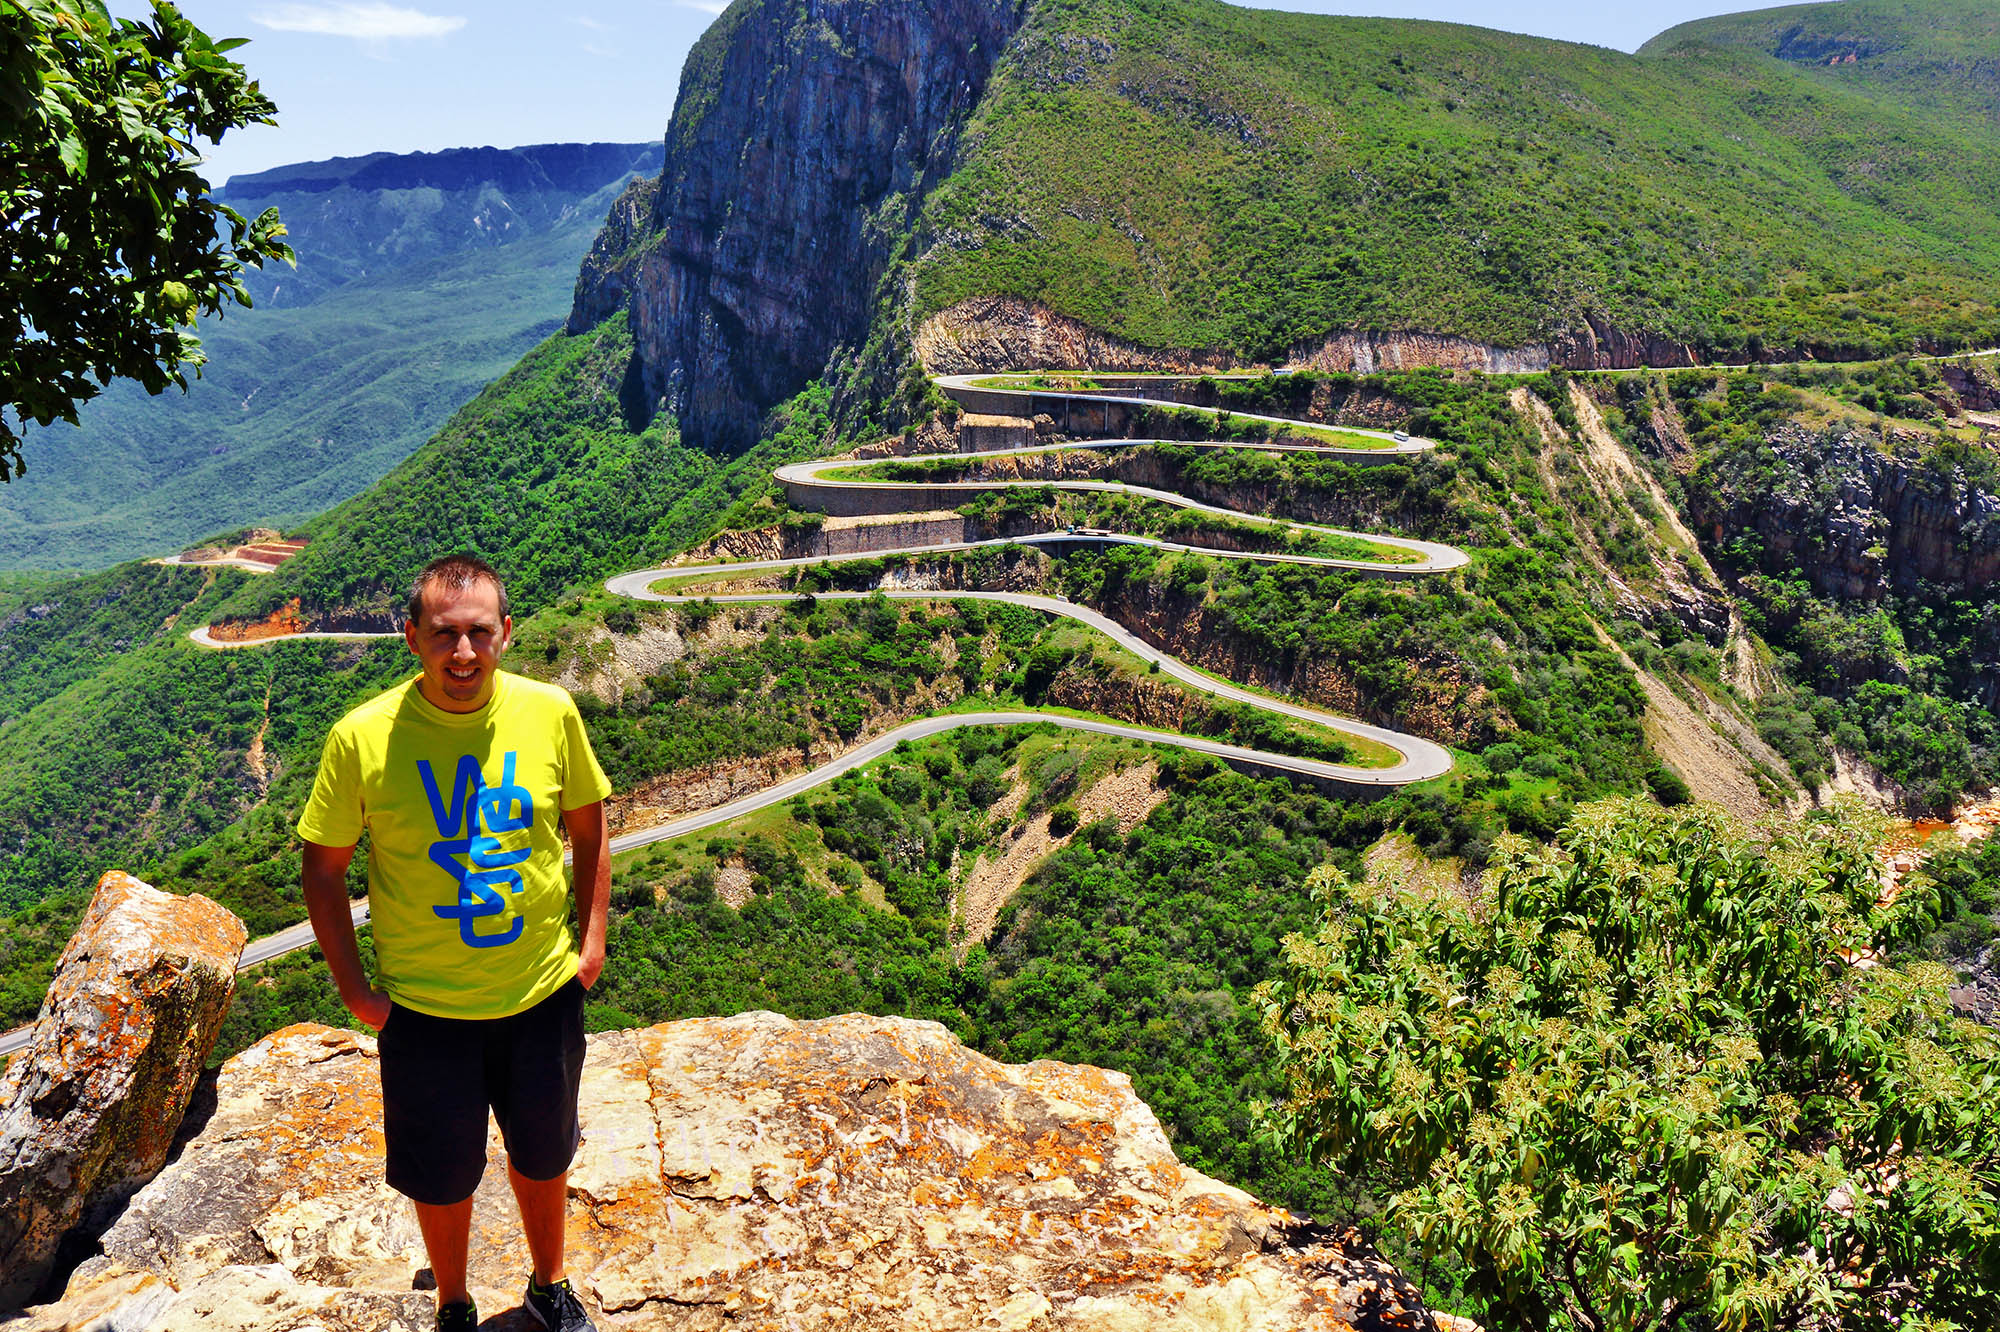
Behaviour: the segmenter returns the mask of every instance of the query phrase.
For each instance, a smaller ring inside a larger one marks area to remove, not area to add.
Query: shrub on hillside
[[[1845,959],[1920,934],[1935,913],[1936,888],[1920,880],[1882,906],[1876,829],[1851,810],[1755,840],[1713,808],[1628,798],[1583,806],[1550,846],[1503,837],[1477,903],[1451,892],[1317,873],[1318,929],[1287,938],[1281,974],[1257,991],[1288,1082],[1288,1099],[1262,1113],[1282,1145],[1343,1171],[1385,1173],[1399,1190],[1386,1216],[1429,1252],[1455,1256],[1493,1328],[1968,1328],[2000,1326],[2000,1036],[1952,1015],[1943,966],[1855,967]]]

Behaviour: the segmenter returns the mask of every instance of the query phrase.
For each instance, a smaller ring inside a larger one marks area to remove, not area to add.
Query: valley
[[[503,573],[514,606],[506,668],[568,689],[614,793],[606,803],[616,858],[605,972],[584,1019],[594,1033],[754,1011],[808,1021],[853,1012],[929,1021],[996,1060],[1061,1060],[1125,1074],[1179,1161],[1318,1224],[1359,1224],[1435,1306],[1496,1328],[1626,1326],[1574,1293],[1600,1276],[1649,1328],[1779,1325],[1756,1294],[1840,1303],[1872,1257],[1864,1207],[1827,1222],[1820,1200],[1879,1187],[1881,1162],[1963,1143],[1911,1207],[1917,1252],[1999,1254],[2000,1145],[1953,1107],[1979,1106],[2000,987],[2000,838],[1900,864],[1904,888],[1881,894],[1878,847],[1890,823],[1945,823],[2000,791],[2000,142],[1988,113],[2000,35],[1976,0],[1846,0],[1665,32],[1636,55],[1450,25],[1243,10],[1207,0],[736,0],[690,54],[664,141],[493,156],[340,160],[246,185],[322,224],[327,285],[306,272],[259,277],[272,317],[377,304],[392,343],[431,321],[430,294],[384,260],[408,250],[444,286],[505,251],[532,271],[505,293],[505,335],[376,374],[355,360],[325,410],[357,418],[381,395],[424,401],[394,449],[367,443],[310,476],[284,472],[282,505],[226,520],[186,517],[183,555],[80,547],[32,573],[0,574],[0,1030],[26,1023],[100,873],[124,870],[227,908],[253,939],[212,1060],[298,1021],[353,1027],[304,928],[294,827],[332,721],[411,672],[400,638],[407,579],[424,561],[473,550]],[[1732,1231],[1728,1259],[1675,1247],[1695,1206],[1659,1227],[1636,1198],[1651,1179],[1694,1179]],[[261,462],[162,470],[159,504],[183,517],[240,502]],[[1477,1223],[1414,1208],[1453,1171],[1478,1176]],[[1552,1266],[1560,1243],[1620,1242],[1565,1279]],[[1935,1326],[1979,1326],[1997,1295],[1980,1286]],[[517,187],[523,234],[481,250]],[[285,337],[223,368],[218,386],[293,346]],[[347,881],[367,958],[365,855]],[[400,374],[450,363],[434,389],[405,391]],[[1357,1129],[1326,1108],[1381,1098]],[[1964,1233],[1922,1210],[1962,1198]],[[437,310],[445,339],[488,318]]]
[[[210,362],[186,392],[152,397],[133,384],[115,384],[83,410],[80,424],[38,430],[28,451],[30,474],[0,490],[0,568],[91,569],[188,545],[222,530],[252,524],[293,525],[370,484],[430,436],[456,409],[558,325],[579,263],[609,203],[635,172],[658,170],[658,144],[559,144],[516,149],[370,156],[282,168],[229,182],[222,199],[253,216],[266,207],[281,207],[299,263],[250,276],[255,307],[202,321]]]

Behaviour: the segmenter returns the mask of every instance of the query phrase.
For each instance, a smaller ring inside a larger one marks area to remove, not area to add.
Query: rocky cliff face
[[[1434,1328],[1414,1292],[1352,1232],[1330,1232],[1185,1168],[1122,1074],[1051,1062],[1009,1067],[967,1050],[937,1024],[853,1015],[805,1023],[753,1012],[592,1037],[584,1074],[584,1144],[570,1177],[570,1272],[603,1329],[1158,1329],[1162,1332]],[[429,1295],[413,1288],[424,1255],[410,1208],[380,1181],[379,1081],[373,1040],[320,1027],[289,1027],[226,1063],[170,1167],[135,1198],[55,1304],[30,1310],[18,1332],[98,1327],[276,1332],[316,1325],[368,1332],[428,1327]],[[494,1136],[475,1205],[471,1262],[475,1297],[494,1314],[513,1305],[525,1259]]]
[[[646,398],[676,413],[684,438],[708,446],[736,447],[753,441],[763,412],[820,373],[834,347],[861,339],[872,312],[876,284],[926,192],[953,158],[957,130],[985,87],[993,63],[1020,21],[1020,0],[744,0],[725,14],[690,53],[668,139],[665,167],[646,227],[653,237],[635,250],[606,241],[604,263],[584,269],[570,323],[585,326],[624,303],[637,338],[636,365]],[[636,219],[614,220],[612,231],[634,236]]]
[[[636,265],[634,261],[642,243],[652,238],[653,214],[660,190],[660,177],[636,177],[618,197],[582,264],[565,330],[571,334],[584,332],[627,305],[632,295],[630,284]]]
[[[1939,365],[1940,374],[1954,401],[1947,403],[1962,411],[1993,412],[2000,409],[2000,373],[1990,361],[1969,361],[1964,363],[1944,363]]]
[[[2000,494],[1958,462],[1911,448],[1893,452],[1854,432],[1826,433],[1790,424],[1776,429],[1765,443],[1705,462],[1691,489],[1696,518],[1718,542],[1741,532],[1755,533],[1768,551],[1795,556],[1821,594],[1852,600],[1876,600],[1888,592],[1914,593],[1925,583],[1969,590],[1981,589],[2000,579]]]
[[[1892,595],[1938,608],[1951,601],[1991,602],[2000,578],[2000,489],[1984,456],[1937,450],[1930,441],[1902,438],[1889,446],[1851,431],[1818,431],[1794,424],[1779,427],[1764,439],[1709,457],[1689,479],[1690,514],[1715,545],[1748,539],[1766,569],[1797,569],[1822,596],[1868,604]],[[1975,701],[1992,708],[2000,699],[2000,623],[1987,613],[1968,624],[1970,650],[1942,663],[1945,671]]]

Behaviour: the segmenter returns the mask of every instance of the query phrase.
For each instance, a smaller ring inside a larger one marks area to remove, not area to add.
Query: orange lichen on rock
[[[938,1024],[852,1015],[808,1022],[755,1013],[593,1036],[584,1072],[584,1141],[570,1175],[570,1273],[602,1328],[886,1329],[1125,1328],[1169,1331],[1429,1327],[1415,1293],[1352,1232],[1334,1235],[1180,1165],[1157,1122],[1121,1074],[1048,1062],[1010,1067],[967,1049]],[[231,1329],[423,1327],[410,1285],[424,1258],[411,1214],[380,1182],[379,1081],[370,1038],[310,1026],[280,1032],[224,1065],[206,1124],[103,1238],[103,1254],[75,1272],[63,1303],[32,1312],[21,1332],[51,1332],[81,1309],[102,1317],[142,1298],[162,1325],[188,1316],[235,1272],[267,1302]],[[495,1136],[474,1208],[472,1273],[482,1308],[510,1308],[526,1259]]]
[[[49,1271],[61,1237],[93,1209],[115,1203],[152,1176],[165,1160],[233,992],[235,968],[247,934],[237,917],[207,898],[162,893],[134,877],[115,871],[103,875],[82,923],[61,958],[28,1047],[0,1079],[0,1307],[30,1297]]]

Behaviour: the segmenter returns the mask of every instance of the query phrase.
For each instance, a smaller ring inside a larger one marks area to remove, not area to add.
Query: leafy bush
[[[2000,1316],[2000,1035],[1952,1016],[1943,966],[1853,968],[1842,959],[1921,930],[1936,899],[1921,883],[1880,907],[1875,834],[1851,811],[1756,842],[1708,807],[1667,810],[1630,798],[1584,806],[1552,847],[1503,839],[1478,908],[1452,893],[1317,874],[1318,928],[1287,939],[1282,969],[1257,993],[1288,1080],[1288,1097],[1265,1120],[1289,1149],[1346,1171],[1382,1171],[1401,1187],[1387,1216],[1428,1250],[1457,1257],[1493,1328],[1992,1327]]]

